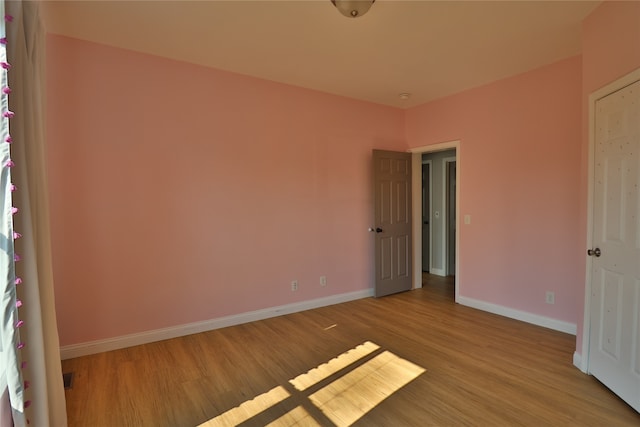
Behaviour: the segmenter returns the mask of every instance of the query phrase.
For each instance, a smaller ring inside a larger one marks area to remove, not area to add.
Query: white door
[[[588,253],[592,256],[589,349],[588,371],[634,408],[640,412],[640,175],[640,80],[597,101],[595,105],[595,141],[593,235],[593,247]]]

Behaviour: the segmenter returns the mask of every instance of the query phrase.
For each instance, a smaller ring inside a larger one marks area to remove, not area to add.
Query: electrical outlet
[[[326,276],[321,276],[320,279],[320,285],[322,286],[326,286],[327,284],[327,280]]]
[[[298,282],[297,280],[293,280],[291,283],[291,291],[297,291],[298,289]]]
[[[546,294],[546,303],[549,304],[555,304],[555,293],[552,291],[547,291]]]

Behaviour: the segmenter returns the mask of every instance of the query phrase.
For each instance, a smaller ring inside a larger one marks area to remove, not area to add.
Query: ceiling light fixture
[[[340,13],[347,17],[354,18],[359,17],[365,14],[370,8],[375,1],[376,0],[330,0],[333,4],[338,10]]]
[[[408,93],[404,92],[406,93],[400,93],[399,96],[400,99],[405,100],[409,99],[411,95],[412,94]]]

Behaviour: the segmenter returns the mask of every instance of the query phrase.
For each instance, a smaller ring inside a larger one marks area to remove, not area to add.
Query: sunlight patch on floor
[[[381,347],[368,341],[364,343],[317,367],[289,381],[298,390],[303,391],[363,358]]]
[[[265,393],[258,396],[251,400],[244,402],[239,406],[232,409],[200,425],[199,427],[225,427],[234,426],[246,421],[267,409],[281,402],[291,395],[281,386],[278,386]]]
[[[366,342],[289,381],[290,393],[283,386],[279,386],[216,417],[200,425],[199,427],[234,426],[251,420],[268,409],[284,402],[289,398],[296,397],[304,399],[304,405],[297,406],[267,424],[273,427],[306,426],[321,426],[329,422],[338,427],[348,427],[357,421],[391,395],[425,372],[424,368],[403,359],[371,342]],[[331,376],[338,376],[338,378],[331,380]],[[315,414],[308,412],[314,410]]]
[[[339,378],[310,396],[308,397],[337,427],[345,427],[351,425],[388,397],[423,373],[426,369],[400,358],[389,351],[385,351],[359,367]]]
[[[303,427],[301,426],[310,427],[322,427],[322,425],[317,422],[302,406],[298,406],[273,422],[268,424],[266,427]]]

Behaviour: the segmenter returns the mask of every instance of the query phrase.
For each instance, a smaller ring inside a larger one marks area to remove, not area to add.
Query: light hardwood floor
[[[66,391],[69,425],[86,427],[159,426],[237,425],[246,426],[284,425],[361,426],[639,426],[640,415],[593,378],[583,374],[571,364],[576,337],[454,304],[452,281],[425,275],[425,288],[378,299],[370,298],[176,339],[64,361],[62,369],[76,373],[73,388]]]

